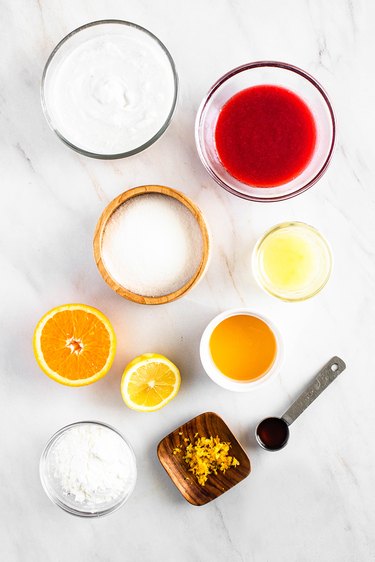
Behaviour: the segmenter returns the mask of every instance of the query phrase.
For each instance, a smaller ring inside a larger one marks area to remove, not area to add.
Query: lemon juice
[[[329,277],[331,269],[331,254],[327,243],[320,233],[314,228],[301,222],[291,222],[277,225],[267,232],[258,243],[255,249],[253,259],[253,268],[255,276],[262,287],[274,296],[289,301],[304,300],[313,296],[323,288]]]

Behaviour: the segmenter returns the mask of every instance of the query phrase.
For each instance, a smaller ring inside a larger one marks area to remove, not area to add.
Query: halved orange
[[[37,361],[42,370],[55,381],[70,386],[81,386],[93,383],[106,375],[113,363],[116,347],[116,337],[112,326],[108,319],[98,309],[82,304],[68,304],[54,308],[45,314],[38,323],[34,333],[33,343],[34,353]]]
[[[139,411],[148,412],[155,411],[163,407],[175,397],[180,387],[181,378],[179,370],[170,360],[161,355],[153,353],[146,353],[136,358],[128,364],[124,371],[121,383],[121,392],[124,401],[129,408]]]

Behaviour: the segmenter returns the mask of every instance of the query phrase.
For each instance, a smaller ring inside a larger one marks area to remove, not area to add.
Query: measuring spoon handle
[[[345,370],[346,366],[343,360],[336,356],[335,356],[323,367],[309,386],[296,400],[284,414],[281,418],[290,426],[314,400]]]

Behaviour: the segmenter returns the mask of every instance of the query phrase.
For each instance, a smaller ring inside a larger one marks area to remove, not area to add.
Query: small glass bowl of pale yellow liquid
[[[310,298],[319,293],[326,284],[330,276],[332,268],[332,255],[328,244],[324,237],[313,227],[301,222],[286,222],[277,225],[265,233],[255,246],[252,263],[254,276],[261,287],[270,294],[285,301],[302,301]]]

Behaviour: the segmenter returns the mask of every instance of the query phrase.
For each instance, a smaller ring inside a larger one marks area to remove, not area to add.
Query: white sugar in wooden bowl
[[[97,266],[102,276],[112,289],[125,298],[141,304],[161,304],[170,302],[184,295],[200,280],[206,269],[209,256],[209,237],[206,225],[201,212],[193,202],[183,194],[169,187],[150,185],[133,188],[123,193],[113,200],[102,213],[96,228],[94,238],[94,253]]]

